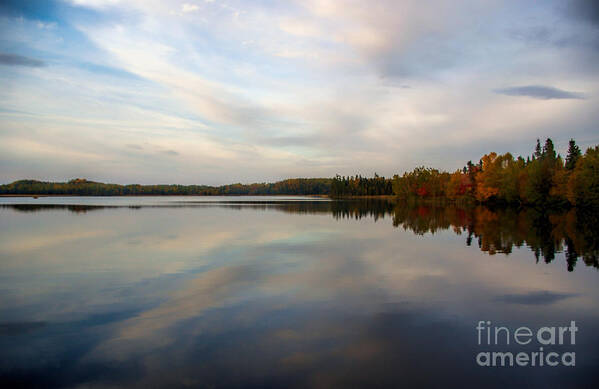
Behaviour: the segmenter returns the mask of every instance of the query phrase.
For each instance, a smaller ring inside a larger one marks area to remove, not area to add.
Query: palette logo
[[[538,344],[538,350],[533,352],[523,351],[516,352],[510,351],[482,351],[477,354],[476,361],[479,366],[486,367],[493,367],[530,366],[537,367],[547,366],[554,367],[559,365],[566,366],[575,366],[576,353],[572,351],[565,351],[575,345],[577,329],[575,321],[571,321],[569,326],[541,327],[535,330],[528,327],[520,327],[512,331],[508,327],[500,326],[491,326],[491,321],[479,321],[476,327],[478,338],[478,345],[483,347],[487,346],[494,349],[498,347],[507,346],[513,347],[524,346],[528,349]],[[551,349],[545,351],[544,346]]]

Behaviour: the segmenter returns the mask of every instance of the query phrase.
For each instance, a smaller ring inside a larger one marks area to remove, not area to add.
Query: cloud
[[[121,2],[119,1],[121,0],[70,0],[70,1],[73,5],[100,9],[103,8],[116,5]]]
[[[40,29],[55,29],[57,26],[57,22],[45,23],[41,21],[38,21],[37,23],[37,27]]]
[[[562,90],[551,86],[533,85],[528,85],[526,86],[522,86],[499,89],[494,90],[497,93],[512,96],[525,96],[543,100],[554,99],[586,99],[585,95],[581,93]]]
[[[126,144],[126,147],[131,148],[129,149],[142,150],[143,148],[143,147],[139,145],[135,144]]]
[[[199,10],[199,6],[194,4],[186,3],[184,3],[181,8],[182,12],[187,13],[195,12]]]
[[[6,53],[0,53],[0,64],[4,65],[15,66],[37,67],[41,67],[46,66],[46,62],[36,59],[32,58],[14,54]]]
[[[456,2],[432,1],[424,8],[418,0],[395,1],[391,0],[380,0],[375,7],[361,1],[349,0],[341,6],[333,2],[314,0],[299,1],[312,16],[311,20],[296,21],[294,25],[302,28],[295,28],[297,36],[308,33],[319,34],[320,39],[337,45],[336,49],[347,48],[357,57],[350,60],[357,60],[371,67],[383,78],[433,77],[440,70],[452,68],[465,61],[468,55],[477,49],[481,42],[470,38],[469,34],[480,21],[492,17],[498,5],[492,3],[483,3],[467,0]],[[286,32],[293,33],[294,29],[287,28]]]
[[[164,154],[172,156],[176,156],[180,153],[174,150],[166,150],[162,152],[164,153]]]
[[[599,27],[599,3],[595,0],[571,0],[566,3],[565,10],[567,15],[577,19],[591,24],[595,26],[595,27]]]

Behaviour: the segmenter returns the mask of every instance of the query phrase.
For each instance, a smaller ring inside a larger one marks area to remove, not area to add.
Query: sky
[[[422,165],[453,171],[491,151],[530,155],[537,138],[551,137],[562,155],[571,137],[584,149],[599,144],[599,3],[595,1],[479,1],[361,1],[292,0],[288,1],[179,0],[2,0],[0,6],[0,183],[26,178],[62,181],[79,177],[105,182],[150,184],[169,183],[214,185],[271,181],[293,177],[325,177],[360,174],[389,176]]]

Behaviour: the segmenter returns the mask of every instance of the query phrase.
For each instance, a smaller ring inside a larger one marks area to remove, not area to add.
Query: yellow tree
[[[594,146],[596,147],[587,149],[585,155],[578,160],[574,169],[568,180],[567,197],[570,202],[575,205],[599,207],[599,146]]]
[[[476,183],[476,199],[481,202],[489,200],[491,197],[496,196],[499,192],[500,183],[501,179],[500,174],[500,166],[496,152],[492,152],[481,157],[482,165],[482,169],[477,174],[475,179]]]
[[[570,171],[565,167],[562,160],[558,156],[558,164],[557,162],[554,174],[552,178],[552,185],[549,192],[550,196],[554,197],[560,200],[566,200],[567,196],[569,175]]]

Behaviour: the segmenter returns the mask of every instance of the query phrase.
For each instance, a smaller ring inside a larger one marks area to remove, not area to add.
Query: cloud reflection
[[[72,213],[60,208],[30,214],[1,208],[0,230],[14,235],[28,227],[30,236],[49,236],[75,223],[78,231],[112,230],[114,234],[85,239],[84,246],[66,240],[20,256],[2,252],[3,291],[0,308],[6,323],[46,323],[12,338],[0,337],[3,359],[25,366],[18,353],[45,348],[45,357],[28,363],[30,387],[51,376],[57,386],[98,385],[181,387],[186,385],[318,387],[382,385],[434,386],[440,383],[459,383],[466,374],[473,383],[491,385],[519,384],[530,378],[529,371],[510,372],[509,377],[498,371],[473,370],[472,358],[475,348],[474,322],[483,318],[512,325],[575,317],[591,327],[597,322],[595,271],[565,272],[559,252],[555,263],[537,265],[529,249],[514,247],[509,256],[496,257],[464,244],[465,234],[457,235],[450,229],[455,218],[471,223],[475,219],[463,213],[415,212],[418,216],[392,211],[381,221],[375,208],[304,208],[297,205],[273,204],[265,207],[215,204],[205,206],[120,208],[106,208],[98,212]],[[585,382],[596,370],[583,367],[567,374],[557,370],[533,372],[536,383]],[[599,343],[592,331],[581,333],[580,358],[590,358]],[[3,377],[18,377],[15,372],[2,364]],[[49,366],[61,360],[61,379]],[[529,295],[530,290],[548,291],[546,296]],[[394,221],[421,233],[392,226]]]

